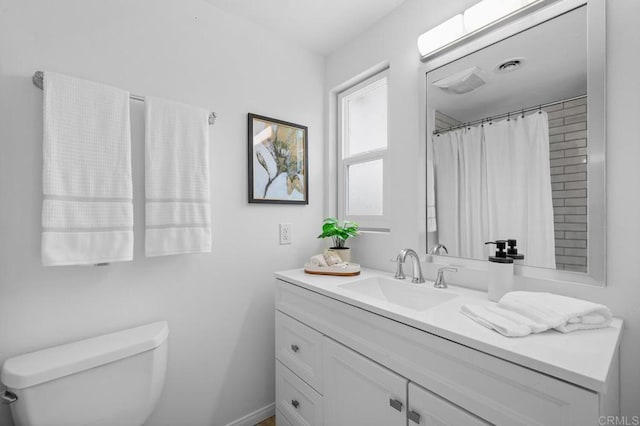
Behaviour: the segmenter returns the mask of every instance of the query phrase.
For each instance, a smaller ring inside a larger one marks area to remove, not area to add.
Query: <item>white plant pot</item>
[[[337,248],[333,247],[328,249],[328,251],[330,251],[338,255],[342,260],[344,262],[350,263],[351,261],[351,249],[349,248]]]

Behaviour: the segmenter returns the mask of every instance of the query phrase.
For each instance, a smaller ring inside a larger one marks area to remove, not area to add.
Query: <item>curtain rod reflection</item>
[[[535,111],[547,107],[584,98],[588,95],[583,95],[561,100],[522,109],[509,112],[464,123],[462,123],[456,126],[452,126],[446,129],[432,131],[435,136],[465,127],[484,123],[485,122],[491,122],[498,119],[507,118],[512,116],[516,117],[519,115],[523,116],[527,112]]]

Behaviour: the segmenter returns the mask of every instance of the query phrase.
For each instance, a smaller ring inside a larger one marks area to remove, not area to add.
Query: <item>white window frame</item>
[[[358,223],[362,231],[376,231],[389,232],[389,197],[388,154],[390,142],[389,137],[389,104],[388,97],[389,89],[387,68],[343,91],[338,93],[337,100],[337,195],[338,219],[352,221]],[[346,147],[348,140],[345,123],[348,119],[348,109],[343,107],[349,100],[361,94],[364,88],[370,90],[377,88],[383,83],[387,90],[387,142],[386,147],[356,154],[345,157]],[[348,166],[372,161],[382,159],[383,167],[383,215],[347,215]]]

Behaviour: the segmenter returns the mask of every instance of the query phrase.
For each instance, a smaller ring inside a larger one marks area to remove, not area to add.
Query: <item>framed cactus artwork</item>
[[[304,204],[308,204],[308,128],[304,126],[284,121],[249,113],[248,118],[248,191],[249,203]]]

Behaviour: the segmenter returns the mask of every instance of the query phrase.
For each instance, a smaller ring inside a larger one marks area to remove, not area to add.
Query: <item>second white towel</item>
[[[211,252],[211,244],[209,146],[208,111],[203,109],[158,98],[146,97],[145,102],[146,113],[145,164],[146,218],[145,252],[148,257],[177,254]]]

